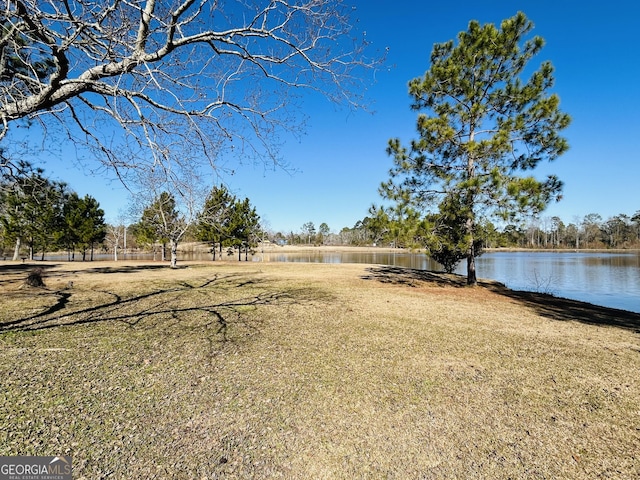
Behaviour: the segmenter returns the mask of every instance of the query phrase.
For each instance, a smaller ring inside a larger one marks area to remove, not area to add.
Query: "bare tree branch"
[[[348,8],[339,0],[266,0],[250,2],[242,0],[74,0],[6,0],[1,16],[0,60],[0,141],[9,135],[12,124],[41,118],[43,122],[59,121],[72,141],[89,146],[98,158],[124,176],[124,170],[167,163],[175,159],[178,146],[190,150],[189,158],[207,159],[213,166],[224,149],[235,148],[277,162],[277,131],[299,127],[293,105],[301,88],[310,89],[355,109],[363,106],[363,73],[381,62],[365,58],[366,42],[352,37]],[[128,160],[121,159],[123,147],[131,147]],[[120,129],[127,135],[115,140],[115,132]]]

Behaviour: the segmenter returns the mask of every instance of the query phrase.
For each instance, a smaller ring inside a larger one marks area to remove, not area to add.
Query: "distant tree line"
[[[619,214],[606,219],[594,212],[581,218],[577,216],[568,223],[557,216],[532,217],[519,224],[509,224],[499,227],[489,221],[481,222],[477,231],[482,248],[523,248],[546,249],[627,249],[640,248],[640,209],[633,215]],[[360,220],[352,227],[344,227],[336,237],[339,243],[349,245],[378,245],[413,249],[428,248],[435,242],[441,243],[452,236],[443,234],[444,225],[434,225],[439,216],[433,215],[420,216],[416,211],[407,210],[399,213],[373,206],[370,210],[370,215]],[[432,233],[438,226],[442,234],[437,236]]]
[[[123,219],[111,224],[106,223],[98,201],[89,195],[81,198],[64,183],[47,179],[42,169],[34,168],[27,163],[20,163],[14,175],[4,176],[0,184],[0,247],[2,258],[44,259],[48,253],[66,252],[69,261],[74,260],[77,252],[81,253],[83,260],[93,260],[95,251],[112,253],[115,260],[119,259],[119,252],[128,251],[158,253],[165,261],[167,249],[171,252],[172,267],[176,265],[178,244],[185,241],[206,242],[214,260],[223,256],[223,250],[230,254],[237,250],[238,260],[247,259],[250,251],[256,247],[264,235],[260,223],[260,218],[248,198],[238,199],[223,186],[214,186],[204,200],[201,208],[193,215],[184,211],[174,194],[163,190],[146,204],[133,206],[133,211],[141,211],[135,223],[127,225]]]
[[[619,214],[606,219],[593,212],[581,218],[577,217],[567,222],[557,216],[531,217],[522,222],[498,226],[487,220],[480,222],[476,229],[480,253],[486,248],[561,249],[640,249],[640,209],[633,215]],[[394,247],[426,251],[435,258],[449,238],[456,238],[455,224],[446,226],[440,215],[421,216],[417,211],[405,208],[402,212],[373,206],[366,217],[358,221],[351,227],[344,227],[338,232],[332,232],[324,221],[316,230],[314,222],[305,222],[297,232],[265,232],[265,239],[280,245],[333,245]],[[439,259],[444,266],[452,255],[448,253]]]
[[[444,213],[422,215],[409,207],[396,208],[371,207],[368,216],[335,234],[324,221],[317,227],[310,221],[303,224],[298,232],[268,232],[260,225],[260,217],[248,198],[239,199],[223,186],[214,186],[208,193],[194,216],[188,216],[180,206],[174,194],[164,190],[137,207],[137,221],[126,225],[124,221],[108,224],[97,200],[89,195],[81,197],[64,183],[48,179],[42,170],[23,162],[12,176],[5,176],[0,183],[0,247],[3,258],[44,259],[47,253],[64,252],[69,260],[75,260],[78,253],[83,260],[93,260],[95,252],[111,253],[117,261],[119,252],[151,252],[166,261],[168,250],[175,267],[179,242],[206,242],[212,261],[236,254],[239,260],[248,260],[249,253],[265,240],[280,245],[325,245],[380,246],[422,250],[451,271],[461,259],[456,243],[465,237],[457,221],[448,222]],[[633,215],[619,214],[606,219],[595,213],[567,221],[555,216],[531,217],[522,223],[497,226],[487,220],[478,222],[475,227],[476,249],[480,253],[487,248],[578,249],[623,249],[640,248],[640,209]]]
[[[606,219],[596,213],[590,213],[582,218],[576,217],[570,222],[566,223],[557,216],[536,218],[532,219],[526,224],[519,228],[512,225],[507,226],[503,232],[507,237],[511,245],[526,248],[615,249],[640,248],[640,209],[634,215],[618,214]]]

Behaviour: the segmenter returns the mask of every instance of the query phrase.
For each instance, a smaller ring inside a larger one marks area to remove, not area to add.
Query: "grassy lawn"
[[[461,287],[458,278],[390,267],[342,264],[244,263],[192,264],[173,271],[156,263],[75,263],[45,265],[45,288],[22,287],[29,270],[21,264],[3,263],[0,273],[0,455],[72,455],[75,478],[166,478],[435,479],[468,478],[628,479],[640,477],[640,315],[591,306],[541,295],[511,292],[489,281],[476,288]]]

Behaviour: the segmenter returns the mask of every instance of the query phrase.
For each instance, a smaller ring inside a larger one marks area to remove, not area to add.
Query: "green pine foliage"
[[[68,250],[70,260],[77,248],[82,252],[84,260],[89,249],[93,255],[94,248],[104,240],[106,233],[104,213],[96,199],[88,195],[82,198],[69,190],[66,184],[48,179],[42,169],[36,168],[25,162],[18,162],[16,172],[12,177],[6,176],[0,185],[0,223],[2,227],[3,243],[16,245],[14,259],[21,255],[20,246],[28,247],[28,257],[33,259],[37,252],[41,252],[42,259],[49,252],[59,249]]]
[[[196,227],[196,238],[201,241],[207,242],[211,247],[212,259],[216,260],[216,250],[218,250],[221,257],[223,247],[228,246],[232,236],[231,225],[231,213],[236,202],[236,198],[227,189],[223,184],[212,188],[206,199],[202,210],[198,216]]]
[[[562,182],[554,175],[540,180],[529,173],[542,161],[553,161],[568,149],[568,143],[558,133],[569,125],[570,117],[559,109],[559,96],[548,92],[553,85],[553,66],[546,61],[525,80],[524,75],[530,62],[542,49],[544,42],[540,37],[526,38],[534,26],[522,12],[504,21],[499,28],[492,24],[481,25],[475,20],[453,41],[434,45],[431,57],[431,67],[423,76],[409,81],[409,92],[413,100],[411,108],[418,112],[417,125],[418,138],[405,147],[399,139],[390,139],[387,151],[394,161],[389,180],[381,185],[381,196],[400,205],[410,205],[435,215],[429,250],[438,255],[438,250],[432,250],[433,241],[437,240],[450,258],[467,259],[469,285],[476,283],[474,258],[479,254],[477,226],[484,217],[498,216],[504,220],[514,220],[525,214],[539,214],[550,201],[561,199]]]

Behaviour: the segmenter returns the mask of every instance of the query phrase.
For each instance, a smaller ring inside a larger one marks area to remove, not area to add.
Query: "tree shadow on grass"
[[[501,285],[490,285],[488,289],[517,301],[526,306],[535,310],[538,314],[557,321],[578,321],[586,324],[617,327],[630,330],[640,334],[640,314],[624,310],[595,305],[585,302],[553,296],[551,294],[513,290]]]
[[[424,282],[434,283],[440,286],[463,287],[466,285],[466,279],[459,275],[440,272],[429,271],[393,266],[377,266],[366,269],[370,273],[362,278],[368,280],[375,280],[380,282],[414,287],[419,285],[419,283]]]
[[[106,290],[96,290],[92,292],[98,299],[90,306],[81,306],[71,301],[76,290],[45,291],[37,293],[53,299],[53,304],[44,306],[36,313],[0,322],[0,333],[36,331],[67,326],[73,326],[103,322],[119,322],[133,328],[143,320],[156,317],[159,323],[192,322],[194,318],[198,318],[197,327],[216,327],[216,333],[223,341],[227,339],[227,335],[230,324],[234,322],[244,322],[248,317],[247,313],[260,306],[300,303],[311,299],[311,293],[300,291],[264,291],[241,296],[245,285],[263,287],[258,280],[235,274],[216,275],[211,278],[195,282],[179,281],[165,288],[157,288],[146,292],[128,295]],[[226,297],[224,301],[212,302],[211,298]]]
[[[95,266],[97,267],[75,270],[70,270],[70,273],[99,273],[103,274],[126,273],[130,273],[155,270],[171,270],[188,268],[188,265],[180,265],[174,268],[173,268],[168,264],[152,264],[144,263],[142,264],[130,264],[118,266]]]
[[[8,285],[26,279],[28,273],[37,268],[43,270],[43,278],[47,278],[49,270],[53,270],[61,264],[56,263],[38,262],[16,263],[0,263],[0,286]],[[115,266],[100,266],[99,264],[94,267],[73,269],[69,269],[56,275],[59,277],[68,277],[84,273],[98,273],[103,274],[126,273],[132,273],[155,270],[171,269],[170,265],[166,264],[142,264],[130,264]],[[176,269],[188,268],[188,265],[181,266]],[[87,262],[78,262],[86,267]],[[70,261],[67,265],[75,263]]]
[[[117,266],[110,265],[108,266],[100,266],[99,262],[64,262],[65,265],[71,265],[78,264],[86,266],[89,263],[93,263],[96,267],[77,269],[79,270],[68,269],[68,273],[119,273],[136,272],[152,270],[171,269],[169,263],[155,264],[144,263],[136,264],[125,264]],[[41,268],[45,270],[53,269],[61,265],[60,263],[51,263],[36,261],[22,263],[0,263],[0,274],[5,274],[26,272],[35,268]],[[175,269],[188,268],[190,265],[179,265]]]
[[[585,302],[557,297],[544,293],[511,290],[499,282],[482,280],[478,282],[479,288],[483,288],[521,303],[525,307],[530,308],[540,315],[556,321],[576,321],[591,325],[612,326],[631,330],[640,334],[640,314],[623,310],[595,305]],[[459,275],[428,271],[392,266],[370,267],[365,279],[400,285],[417,286],[422,283],[430,283],[445,287],[466,288],[466,277]]]
[[[58,266],[60,264],[50,263],[3,263],[5,264],[0,263],[0,274],[11,273],[15,273],[24,272],[32,269],[37,267],[45,269],[50,269]]]

